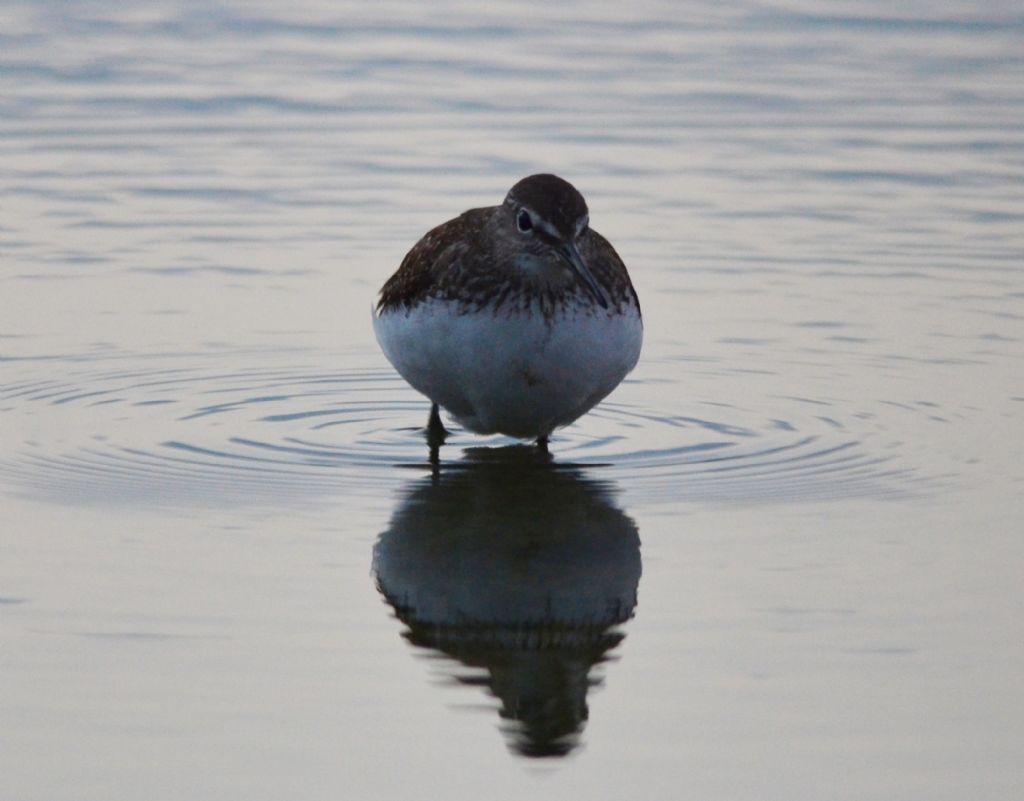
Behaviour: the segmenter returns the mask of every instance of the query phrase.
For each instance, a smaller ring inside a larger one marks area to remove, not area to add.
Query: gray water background
[[[1024,502],[1024,15],[1014,3],[383,3],[6,3],[0,17],[0,799],[446,798],[1019,799],[1024,785]],[[551,465],[507,442],[455,431],[433,476],[420,432],[428,407],[390,369],[374,343],[368,317],[375,292],[423,231],[469,207],[496,203],[519,176],[557,171],[586,194],[594,227],[612,240],[629,267],[645,311],[646,343],[639,368],[601,407],[553,439]]]

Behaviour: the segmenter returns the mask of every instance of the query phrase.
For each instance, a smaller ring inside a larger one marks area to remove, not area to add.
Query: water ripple
[[[431,470],[422,430],[428,405],[389,370],[352,368],[335,372],[299,367],[225,370],[191,367],[140,370],[110,369],[100,362],[67,370],[62,378],[25,375],[0,389],[0,408],[24,439],[5,448],[0,476],[17,492],[56,502],[213,505],[277,503],[297,499],[379,495],[382,484],[395,479],[394,467]],[[845,421],[808,413],[805,404],[791,402],[787,418],[716,404],[716,417],[687,415],[631,403],[628,383],[621,393],[626,400],[606,402],[580,423],[556,434],[551,446],[556,465],[599,472],[645,504],[680,501],[758,503],[861,497],[884,498],[919,492],[936,479],[908,466],[897,443],[877,444],[864,432],[858,433],[856,415]],[[498,455],[513,441],[503,437],[479,437],[455,428],[441,453],[443,469],[458,469],[467,449],[491,448]]]

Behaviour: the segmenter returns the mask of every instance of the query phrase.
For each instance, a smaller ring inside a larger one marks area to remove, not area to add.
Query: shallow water
[[[1024,775],[1024,594],[1020,591],[1024,424],[1024,16],[1008,4],[863,4],[552,6],[513,4],[304,4],[11,3],[0,9],[0,789],[3,799],[324,798],[1018,798]],[[625,257],[643,305],[647,335],[639,368],[602,406],[553,438],[550,459],[506,439],[455,432],[432,467],[422,434],[428,406],[392,372],[374,343],[368,313],[376,290],[424,230],[470,206],[496,203],[519,176],[549,169],[573,181],[588,199],[593,223]]]

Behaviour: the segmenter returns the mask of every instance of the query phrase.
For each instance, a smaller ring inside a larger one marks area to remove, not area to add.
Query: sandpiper
[[[518,181],[498,206],[471,209],[431,230],[408,252],[395,274],[383,285],[374,313],[374,333],[387,358],[406,381],[432,401],[429,430],[443,433],[437,406],[443,407],[455,421],[476,434],[498,433],[545,444],[551,432],[576,420],[608,395],[636,365],[641,349],[643,329],[639,302],[624,264],[610,243],[590,227],[587,203],[571,184],[552,174],[537,174]]]

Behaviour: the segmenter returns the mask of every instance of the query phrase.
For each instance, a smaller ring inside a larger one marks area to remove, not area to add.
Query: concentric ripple
[[[297,498],[378,495],[398,479],[394,467],[430,470],[422,429],[429,406],[388,368],[354,367],[329,372],[318,366],[223,367],[223,358],[213,368],[192,357],[187,367],[164,364],[127,370],[122,362],[138,365],[140,358],[112,362],[101,360],[72,363],[33,362],[20,365],[22,376],[0,388],[0,410],[5,421],[0,477],[12,491],[58,502],[215,505],[229,503],[278,503]],[[830,417],[765,415],[755,410],[715,404],[708,419],[644,407],[631,397],[644,395],[639,381],[631,394],[629,383],[581,422],[557,434],[551,448],[555,463],[596,470],[648,504],[663,501],[715,501],[753,503],[844,497],[887,497],[919,491],[929,480],[902,461],[898,442],[887,442]],[[466,448],[499,448],[513,442],[503,437],[480,437],[455,429],[441,453],[442,469],[457,469]]]

